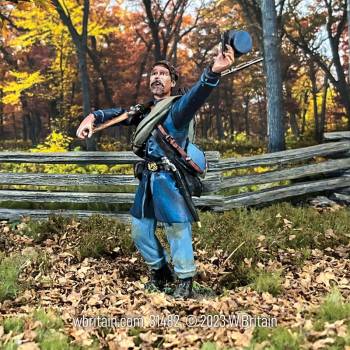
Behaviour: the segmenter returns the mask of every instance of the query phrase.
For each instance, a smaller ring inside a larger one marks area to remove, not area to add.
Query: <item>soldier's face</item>
[[[157,65],[152,69],[150,79],[150,89],[155,99],[158,99],[170,96],[172,87],[175,86],[175,82],[171,80],[171,76],[169,71],[166,67],[161,65]]]

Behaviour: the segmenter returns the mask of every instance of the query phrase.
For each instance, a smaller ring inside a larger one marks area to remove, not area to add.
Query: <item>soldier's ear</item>
[[[173,80],[171,82],[171,87],[175,87],[176,86],[176,82],[177,81]]]

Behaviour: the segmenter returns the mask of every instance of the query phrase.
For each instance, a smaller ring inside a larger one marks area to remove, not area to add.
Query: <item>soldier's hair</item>
[[[172,80],[176,82],[179,78],[179,74],[177,70],[169,61],[165,60],[161,60],[156,62],[152,65],[152,70],[155,66],[159,65],[163,66],[169,70],[170,74]]]

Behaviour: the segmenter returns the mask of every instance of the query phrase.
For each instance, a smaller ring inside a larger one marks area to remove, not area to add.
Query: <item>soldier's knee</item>
[[[186,235],[190,235],[191,233],[188,223],[172,223],[172,224],[167,226],[166,229],[167,234],[169,238],[180,239],[184,237]]]

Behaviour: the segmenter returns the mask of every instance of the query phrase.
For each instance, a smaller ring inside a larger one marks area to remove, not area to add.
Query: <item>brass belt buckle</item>
[[[149,170],[153,172],[157,171],[158,169],[157,163],[153,162],[150,162],[148,163],[147,164],[148,171]]]

